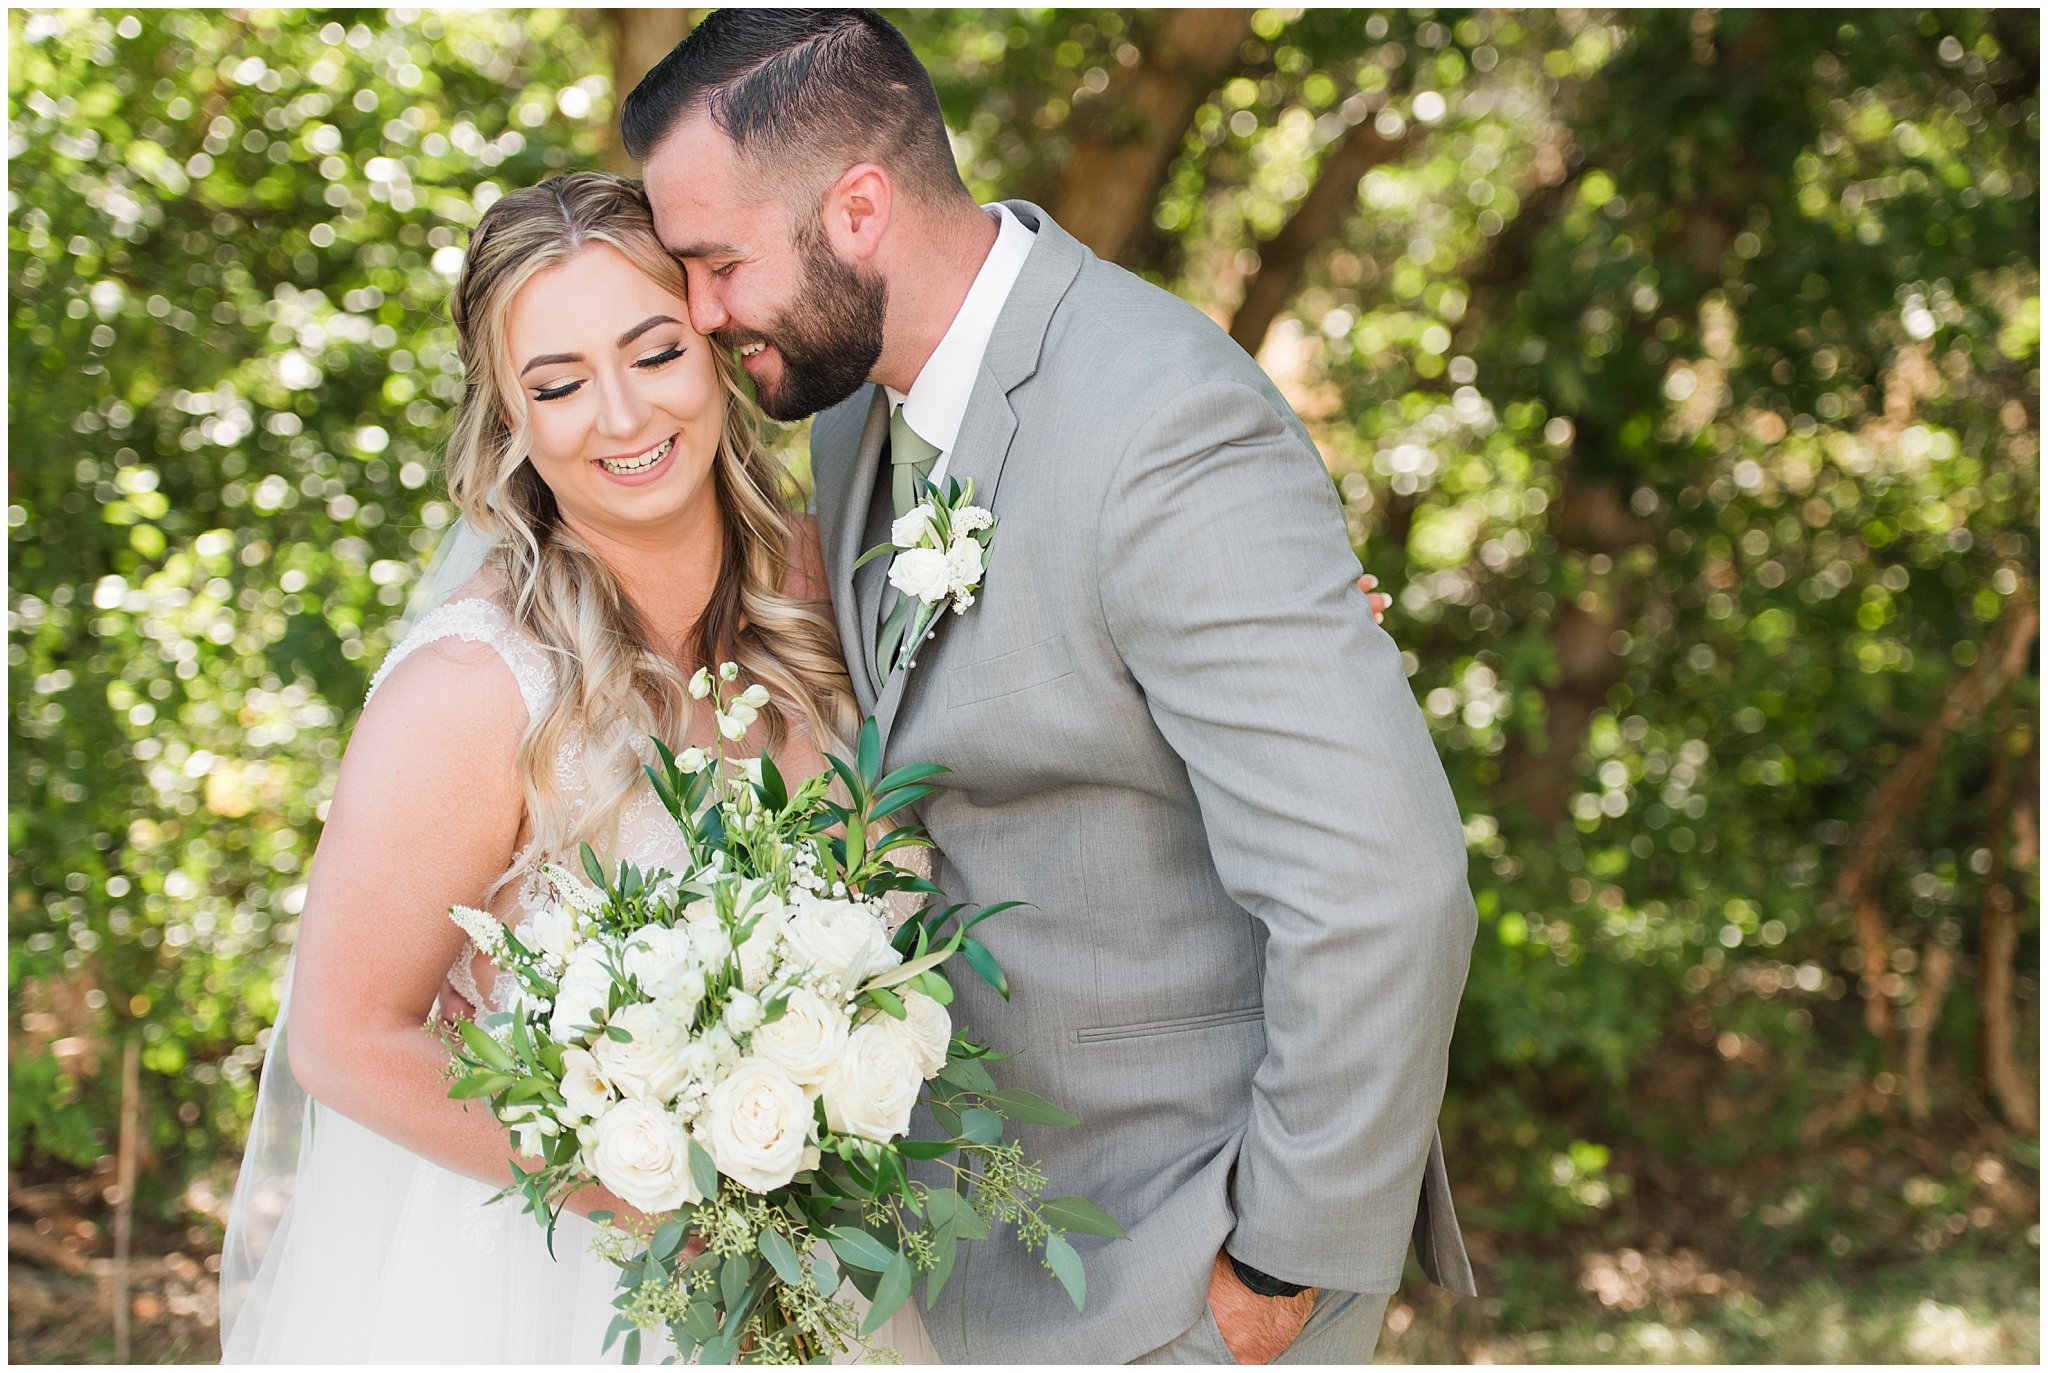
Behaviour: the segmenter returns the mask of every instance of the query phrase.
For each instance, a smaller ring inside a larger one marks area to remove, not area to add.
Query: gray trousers
[[[1297,1338],[1271,1362],[1278,1364],[1362,1364],[1370,1362],[1380,1334],[1385,1310],[1392,1294],[1373,1293],[1363,1294],[1319,1290],[1310,1318]],[[1179,1364],[1232,1365],[1236,1363],[1205,1300],[1198,1322],[1168,1343],[1132,1361],[1136,1364]]]

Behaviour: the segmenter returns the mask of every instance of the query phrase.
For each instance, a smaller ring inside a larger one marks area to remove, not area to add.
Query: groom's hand
[[[1208,1291],[1209,1306],[1231,1355],[1241,1364],[1254,1365],[1270,1363],[1298,1337],[1310,1317],[1317,1292],[1312,1287],[1292,1297],[1264,1297],[1253,1292],[1239,1280],[1221,1250],[1213,1261]]]

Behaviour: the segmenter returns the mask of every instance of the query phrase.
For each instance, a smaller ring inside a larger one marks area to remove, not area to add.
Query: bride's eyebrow
[[[680,322],[667,315],[656,315],[649,318],[627,330],[619,337],[618,346],[624,348],[650,330],[664,324],[674,324]]]
[[[624,348],[649,331],[664,324],[676,324],[681,322],[667,315],[652,316],[624,332],[618,339],[618,346]],[[519,372],[522,377],[536,368],[545,366],[580,362],[584,360],[583,355],[571,353],[558,353],[535,356]]]

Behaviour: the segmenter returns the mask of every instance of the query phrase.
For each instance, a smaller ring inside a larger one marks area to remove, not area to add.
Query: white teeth
[[[639,458],[626,461],[603,459],[598,460],[601,466],[609,472],[620,475],[630,475],[648,470],[667,456],[674,442],[673,436]]]
[[[764,350],[766,345],[762,343],[757,343],[740,348],[740,356],[744,358],[753,356]]]

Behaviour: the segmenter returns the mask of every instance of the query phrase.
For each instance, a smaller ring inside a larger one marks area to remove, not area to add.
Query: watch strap
[[[1307,1290],[1306,1286],[1281,1280],[1245,1263],[1226,1251],[1225,1256],[1237,1278],[1246,1288],[1258,1296],[1270,1298],[1293,1297]]]

